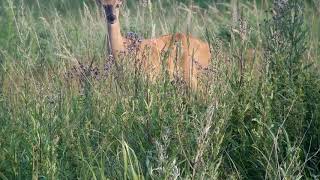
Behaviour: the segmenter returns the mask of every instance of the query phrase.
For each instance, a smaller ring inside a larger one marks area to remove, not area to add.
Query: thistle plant
[[[274,134],[272,140],[273,144],[269,148],[274,150],[267,152],[269,159],[269,163],[274,164],[274,169],[284,169],[284,172],[275,170],[276,173],[270,176],[271,171],[267,171],[266,174],[270,178],[301,178],[303,173],[301,170],[305,164],[302,162],[308,162],[309,153],[304,155],[299,149],[306,142],[312,140],[306,135],[310,129],[310,120],[306,116],[310,110],[307,105],[309,100],[306,87],[306,78],[312,73],[308,68],[306,59],[304,55],[308,46],[307,40],[308,38],[308,33],[304,17],[304,3],[300,0],[275,0],[273,6],[271,18],[267,19],[264,24],[264,48],[265,70],[266,79],[268,83],[267,89],[269,96],[267,102],[270,116],[263,122],[267,124],[269,133]],[[310,147],[319,146],[316,144],[307,143]],[[316,155],[319,152],[313,151]],[[292,165],[287,166],[288,163]]]
[[[307,46],[306,40],[307,38],[307,33],[304,21],[303,9],[303,5],[302,1],[275,0],[272,17],[265,22],[265,44],[264,44],[266,67],[266,72],[267,78],[271,86],[273,97],[271,99],[273,117],[279,126],[285,126],[293,132],[288,132],[290,137],[295,137],[303,134],[301,120],[303,119],[304,113],[302,85],[303,81],[303,56]]]

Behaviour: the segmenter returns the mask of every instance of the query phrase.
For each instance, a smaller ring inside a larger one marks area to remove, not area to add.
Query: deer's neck
[[[111,51],[112,55],[116,56],[117,55],[121,52],[125,51],[124,42],[124,40],[121,34],[120,28],[120,24],[119,21],[118,21],[113,24],[109,24],[108,22],[108,27],[109,43],[109,47]]]

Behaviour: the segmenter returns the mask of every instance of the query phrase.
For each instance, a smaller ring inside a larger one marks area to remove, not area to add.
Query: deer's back
[[[172,35],[166,35],[156,38],[144,40],[141,44],[139,50],[139,59],[143,61],[144,66],[149,73],[158,75],[161,71],[162,65],[166,65],[170,73],[171,77],[175,74],[181,75],[184,80],[188,82],[192,81],[192,84],[197,84],[197,78],[198,72],[209,65],[210,60],[211,56],[209,46],[208,44],[198,39],[191,36],[179,33]]]

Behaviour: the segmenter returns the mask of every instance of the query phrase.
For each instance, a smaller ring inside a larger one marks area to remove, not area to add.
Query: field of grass
[[[186,90],[182,83],[172,83],[167,77],[165,71],[156,83],[150,83],[146,77],[132,65],[131,57],[123,57],[119,67],[114,66],[106,48],[107,31],[103,14],[92,0],[0,0],[0,179],[208,179],[320,179],[320,3],[316,0],[283,0],[269,1],[265,0],[195,1],[192,6],[189,1],[162,0],[140,1],[127,1],[121,11],[122,33],[133,32],[144,38],[149,38],[176,32],[187,32],[210,43],[213,56],[211,65],[202,80],[203,86],[197,91]],[[245,53],[250,49],[256,50],[250,57]]]

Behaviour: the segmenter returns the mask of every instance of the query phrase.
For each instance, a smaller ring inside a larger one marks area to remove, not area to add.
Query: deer
[[[166,34],[156,38],[154,38],[141,40],[141,41],[136,49],[137,59],[141,60],[142,68],[152,79],[156,79],[161,73],[163,62],[161,59],[165,53],[166,55],[166,61],[164,64],[168,71],[170,79],[173,79],[175,75],[180,73],[180,77],[187,86],[197,90],[198,84],[198,78],[201,74],[210,64],[211,54],[209,44],[188,34],[182,33]],[[116,59],[121,55],[119,54],[128,52],[128,47],[131,41],[130,39],[122,36],[119,19],[120,9],[125,0],[97,0],[99,5],[103,8],[107,25],[107,28],[109,53]]]

